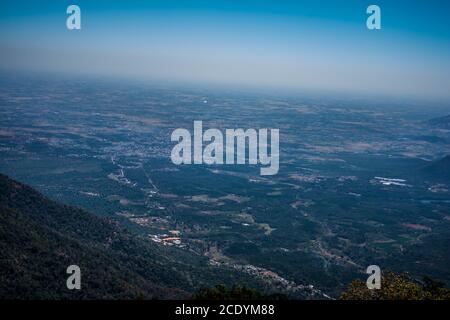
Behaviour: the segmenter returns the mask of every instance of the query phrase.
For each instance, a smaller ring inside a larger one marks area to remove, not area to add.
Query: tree
[[[444,287],[443,283],[435,281],[428,277],[425,277],[423,283],[419,283],[413,280],[406,274],[397,274],[391,271],[385,271],[382,276],[381,285],[381,289],[375,289],[371,290],[367,288],[366,283],[360,280],[355,280],[350,283],[346,291],[342,292],[341,299],[344,300],[450,300],[450,290]]]

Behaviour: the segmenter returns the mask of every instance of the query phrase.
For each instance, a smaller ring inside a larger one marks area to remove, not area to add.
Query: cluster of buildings
[[[176,246],[182,248],[185,246],[182,243],[180,235],[180,231],[176,230],[171,230],[170,229],[169,234],[150,234],[149,236],[150,240],[154,241],[154,242],[169,246]]]

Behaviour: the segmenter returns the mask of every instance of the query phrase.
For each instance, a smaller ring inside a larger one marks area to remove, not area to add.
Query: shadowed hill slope
[[[0,298],[7,299],[95,299],[184,298],[188,297],[199,288],[217,283],[247,283],[241,274],[230,272],[207,266],[205,259],[182,251],[161,247],[131,234],[119,226],[115,221],[101,218],[77,208],[57,203],[48,199],[32,188],[0,175],[0,283]],[[81,267],[82,290],[67,290],[66,285],[66,268],[73,263]]]

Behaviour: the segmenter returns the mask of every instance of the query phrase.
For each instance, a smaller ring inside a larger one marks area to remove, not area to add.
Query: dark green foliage
[[[174,288],[183,283],[179,272],[168,273],[158,258],[161,254],[132,237],[110,221],[102,219],[73,207],[58,204],[47,199],[27,186],[15,182],[0,175],[0,249],[2,256],[0,262],[1,298],[37,299],[56,298],[86,298],[90,299],[105,298],[168,297],[185,296],[186,292]],[[82,290],[69,291],[66,287],[66,267],[72,264],[79,265],[82,271]]]
[[[400,275],[391,271],[387,271],[383,273],[381,285],[381,289],[377,289],[369,290],[364,282],[360,280],[355,280],[351,282],[346,291],[342,292],[341,299],[344,300],[450,300],[450,290],[444,287],[443,283],[434,281],[428,277],[424,277],[424,283],[422,284],[414,281],[406,275]]]

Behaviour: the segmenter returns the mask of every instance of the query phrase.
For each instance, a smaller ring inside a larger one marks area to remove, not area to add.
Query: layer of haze
[[[450,7],[447,1],[376,1],[382,11],[382,30],[372,32],[366,28],[366,8],[371,3],[364,1],[172,1],[54,1],[6,1],[0,5],[0,69],[7,70],[58,72],[135,78],[193,83],[293,89],[306,89],[406,96],[420,96],[450,100],[450,33],[447,23]],[[73,3],[81,7],[82,29],[69,31],[66,27],[66,7]]]

